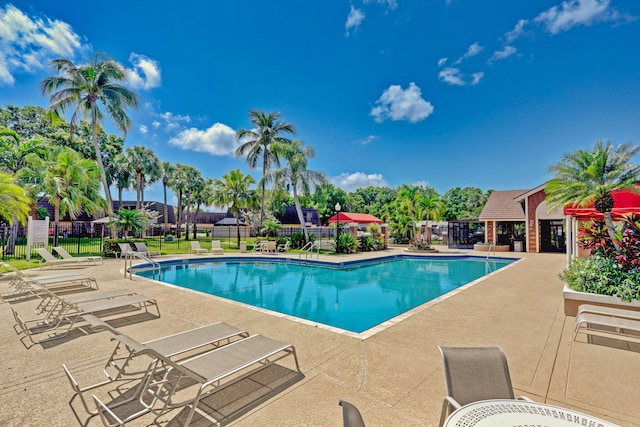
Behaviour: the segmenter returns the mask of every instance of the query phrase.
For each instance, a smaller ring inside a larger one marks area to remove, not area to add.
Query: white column
[[[573,255],[574,246],[573,245],[574,236],[573,231],[573,221],[571,216],[567,215],[565,218],[565,222],[566,244],[566,248],[567,266],[570,266]]]

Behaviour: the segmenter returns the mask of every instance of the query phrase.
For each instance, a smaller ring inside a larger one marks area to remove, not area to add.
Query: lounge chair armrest
[[[109,427],[113,427],[124,426],[125,422],[116,415],[109,407],[99,400],[98,396],[92,395],[93,400],[96,404],[100,418],[105,426]],[[109,421],[108,417],[112,419],[112,420],[116,422],[115,424]]]
[[[519,396],[515,399],[520,400],[522,400],[530,402],[536,402],[531,399],[525,396]]]

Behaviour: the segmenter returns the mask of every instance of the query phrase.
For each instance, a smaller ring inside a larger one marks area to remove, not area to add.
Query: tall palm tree
[[[163,200],[164,204],[163,221],[164,225],[163,227],[165,236],[167,234],[168,228],[168,216],[167,193],[167,189],[175,171],[175,167],[170,162],[166,161],[160,164],[160,179],[162,183],[163,187]]]
[[[260,223],[257,228],[260,229],[264,220],[265,191],[266,185],[265,177],[273,166],[280,168],[280,160],[278,154],[272,150],[273,143],[287,143],[291,141],[280,134],[284,134],[295,135],[295,126],[279,120],[280,112],[274,112],[266,113],[262,111],[252,110],[249,113],[251,123],[254,125],[254,129],[242,129],[237,131],[236,137],[240,143],[235,152],[236,157],[246,156],[246,162],[253,171],[261,160],[262,164],[262,178],[259,184],[261,188],[260,217]]]
[[[417,205],[417,212],[419,213],[419,217],[425,221],[425,232],[427,240],[431,243],[431,229],[427,226],[429,220],[438,220],[440,219],[439,215],[442,209],[441,210],[442,203],[439,196],[433,189],[428,187],[425,193],[419,197]]]
[[[400,187],[398,192],[397,201],[399,208],[404,210],[411,219],[414,229],[414,233],[415,235],[416,221],[416,211],[418,207],[419,201],[422,196],[419,190],[420,190],[418,186],[411,186],[404,184]]]
[[[198,186],[194,190],[192,197],[195,208],[193,218],[193,240],[197,239],[197,229],[196,222],[197,216],[200,210],[201,206],[208,204],[211,199],[213,195],[213,180],[210,178],[204,178]]]
[[[125,135],[131,126],[131,122],[126,112],[129,107],[137,108],[138,102],[138,96],[132,91],[117,83],[126,80],[126,75],[123,68],[114,61],[96,53],[94,62],[79,66],[66,59],[56,59],[50,62],[58,75],[45,78],[40,84],[41,91],[46,95],[51,95],[49,109],[55,118],[62,116],[69,109],[73,110],[70,121],[70,137],[73,137],[74,130],[82,117],[91,116],[92,138],[100,175],[107,203],[107,215],[111,216],[113,212],[112,200],[100,146],[98,140],[98,126],[103,122],[104,116],[98,104],[103,105],[107,114]]]
[[[16,219],[21,223],[26,223],[30,211],[31,201],[26,192],[16,181],[14,176],[7,172],[0,172],[0,217],[4,218],[12,224]]]
[[[258,201],[255,191],[250,189],[250,185],[255,184],[255,179],[249,175],[243,174],[239,169],[235,169],[226,174],[220,179],[215,179],[213,184],[214,188],[211,199],[208,203],[218,206],[227,206],[234,214],[236,219],[237,235],[237,245],[240,246],[239,215],[242,209],[250,209],[256,206]]]
[[[118,154],[112,159],[111,166],[115,181],[115,185],[118,191],[118,209],[122,209],[123,203],[122,197],[123,191],[132,188],[134,183],[134,177],[128,163],[126,156],[123,154]]]
[[[125,149],[126,161],[130,169],[135,172],[136,192],[136,210],[141,210],[141,205],[144,201],[144,191],[145,185],[153,180],[157,180],[159,176],[159,169],[160,161],[154,151],[143,146],[138,145]]]
[[[287,165],[280,169],[268,173],[265,178],[269,181],[273,181],[278,185],[291,185],[291,191],[293,196],[297,214],[305,236],[305,241],[309,241],[309,236],[306,227],[299,196],[309,194],[311,185],[320,185],[328,182],[326,176],[321,172],[308,169],[308,160],[314,157],[315,153],[314,149],[310,146],[306,146],[302,140],[295,140],[285,144],[277,144],[274,148],[274,152],[278,153],[286,161]]]
[[[205,182],[203,177],[200,171],[192,166],[187,169],[187,180],[188,184],[186,188],[186,196],[185,205],[187,210],[185,220],[186,227],[185,230],[185,239],[189,240],[189,220],[191,208],[194,204],[194,197],[203,187]],[[195,216],[193,219],[195,225]]]
[[[71,148],[65,147],[57,147],[43,158],[35,154],[30,154],[26,160],[27,166],[18,173],[20,181],[24,183],[26,187],[31,187],[45,194],[54,208],[54,223],[57,230],[61,215],[68,213],[72,220],[83,211],[89,214],[101,211],[104,207],[104,201],[99,194],[100,185],[99,172],[96,163],[83,157]],[[57,245],[57,231],[53,242]]]
[[[617,190],[630,190],[636,192],[640,191],[636,184],[640,181],[640,166],[630,163],[631,159],[640,152],[640,146],[629,143],[614,146],[611,141],[604,143],[598,140],[592,150],[580,150],[564,155],[561,161],[549,167],[549,172],[554,173],[554,178],[549,181],[545,189],[547,195],[546,199],[551,208],[562,208],[567,205],[571,204],[585,207],[592,203],[595,209],[603,214],[608,233],[616,249],[620,249],[616,236],[614,223],[611,214],[614,204],[614,200],[611,193]]]
[[[188,170],[193,167],[181,163],[177,163],[173,174],[169,182],[169,186],[178,197],[176,217],[177,226],[176,231],[176,236],[179,238],[181,234],[184,204],[184,196],[186,193],[189,181],[189,174]]]

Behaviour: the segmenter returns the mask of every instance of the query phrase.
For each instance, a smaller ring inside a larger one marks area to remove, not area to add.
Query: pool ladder
[[[487,260],[488,262],[491,252],[492,247],[494,250],[494,256],[496,255],[494,242],[490,242],[489,247],[487,253],[486,261]]]
[[[125,264],[124,273],[124,277],[127,278],[127,271],[129,274],[129,279],[132,280],[132,276],[133,262],[134,258],[138,258],[152,265],[153,280],[156,275],[156,269],[158,272],[158,277],[160,272],[161,268],[160,264],[148,257],[143,254],[136,252],[130,252],[124,254]],[[126,267],[128,263],[129,267]]]
[[[299,259],[300,261],[302,256],[303,252],[305,256],[305,261],[309,260],[307,259],[310,253],[312,258],[313,256],[313,250],[316,249],[317,259],[319,259],[319,253],[320,247],[318,243],[316,242],[310,241],[304,245],[299,254]]]

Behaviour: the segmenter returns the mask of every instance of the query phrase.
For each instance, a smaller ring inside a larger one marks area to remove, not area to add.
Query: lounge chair
[[[50,274],[42,275],[28,274],[25,272],[17,269],[13,266],[4,262],[0,262],[0,266],[10,270],[15,273],[7,285],[17,292],[8,296],[13,297],[21,295],[22,293],[31,291],[30,284],[37,283],[49,289],[54,289],[58,287],[62,287],[66,288],[76,285],[81,285],[85,287],[98,289],[98,285],[94,277],[79,273],[74,273]]]
[[[629,309],[624,309],[612,307],[587,304],[581,304],[578,309],[577,317],[584,313],[591,313],[601,315],[638,320],[640,320],[640,311],[633,310]]]
[[[36,248],[35,250],[37,254],[41,257],[40,263],[40,267],[43,268],[48,265],[53,266],[57,266],[59,267],[64,265],[66,266],[70,265],[77,266],[83,264],[88,264],[88,260],[84,259],[76,259],[72,257],[72,259],[62,259],[54,257],[47,249],[43,248]]]
[[[200,243],[200,242],[196,240],[189,241],[191,246],[190,253],[201,254],[205,254],[209,251],[205,248],[201,248]]]
[[[588,335],[588,342],[592,342],[590,337],[594,335],[620,339],[629,341],[640,342],[640,312],[631,310],[601,307],[592,306],[596,312],[587,311],[588,308],[578,313],[575,323],[574,338],[574,342],[580,330]]]
[[[87,262],[89,264],[93,264],[102,263],[103,261],[102,256],[84,256],[74,257],[70,254],[62,247],[53,247],[53,250],[64,259],[82,260]]]
[[[290,248],[290,240],[287,240],[285,244],[279,244],[277,247],[277,252],[288,252]]]
[[[161,252],[155,251],[151,251],[149,250],[144,242],[133,242],[136,247],[136,251],[143,254],[148,257],[161,255]]]
[[[141,343],[117,330],[93,315],[87,315],[83,318],[89,322],[94,330],[101,329],[108,329],[117,336],[113,339],[118,343],[106,363],[103,372],[108,378],[101,382],[80,388],[78,383],[64,363],[63,368],[74,392],[81,400],[86,411],[92,415],[96,415],[99,411],[89,408],[89,403],[85,400],[84,393],[119,380],[124,377],[131,379],[133,375],[143,376],[149,371],[150,365],[143,372],[126,372],[132,360],[150,349],[167,358],[175,360],[183,354],[188,352],[192,357],[194,351],[209,346],[219,347],[232,342],[232,340],[248,337],[248,333],[223,322],[219,322]],[[138,397],[135,392],[131,398],[120,401],[109,409],[133,401]],[[149,364],[154,363],[156,359],[152,359]]]
[[[447,395],[444,400],[439,426],[442,426],[451,412],[467,404],[478,401],[492,399],[515,399],[506,358],[500,347],[439,347],[443,360]],[[531,400],[525,397],[517,397],[523,400]]]
[[[98,300],[76,303],[68,303],[62,300],[62,304],[58,307],[53,315],[48,314],[44,317],[26,320],[21,317],[14,308],[10,305],[16,324],[19,334],[24,333],[27,338],[34,344],[41,343],[48,341],[65,337],[78,321],[82,321],[84,315],[102,313],[109,315],[107,312],[117,310],[118,312],[144,309],[149,312],[149,306],[154,306],[159,318],[160,316],[159,308],[156,300],[139,294],[134,294],[115,298]],[[68,326],[60,332],[51,335],[47,338],[35,341],[33,336],[51,330],[55,330],[62,325]]]
[[[366,427],[363,419],[358,409],[352,404],[346,401],[340,400],[339,404],[343,409],[343,427]]]
[[[257,243],[255,243],[253,248],[254,252],[262,253],[263,251],[263,247],[267,245],[268,243],[268,241],[261,241]]]
[[[211,252],[214,254],[224,254],[224,250],[221,246],[221,242],[218,240],[214,240],[211,242],[212,244]]]
[[[294,357],[296,369],[300,373],[299,365],[295,349],[292,345],[279,342],[260,335],[254,335],[180,362],[176,362],[151,349],[141,351],[158,360],[146,376],[147,380],[139,400],[144,409],[130,415],[123,419],[93,395],[101,419],[104,425],[109,426],[123,425],[127,422],[148,412],[153,412],[157,417],[175,408],[191,406],[183,425],[189,426],[200,400],[223,387],[236,382],[290,355]],[[191,385],[192,394],[185,388]],[[181,391],[178,397],[177,390]],[[115,339],[121,340],[122,336]]]

